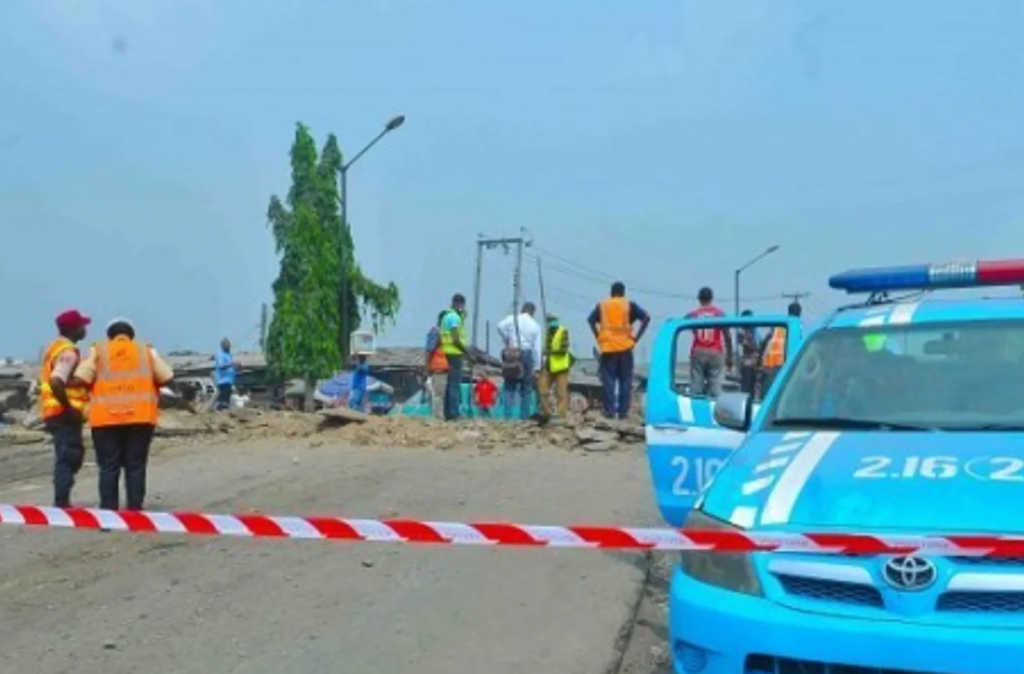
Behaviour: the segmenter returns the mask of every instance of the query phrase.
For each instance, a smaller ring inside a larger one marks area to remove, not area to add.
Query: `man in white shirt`
[[[522,312],[517,315],[510,315],[497,324],[497,330],[505,348],[518,348],[521,354],[523,377],[517,381],[506,381],[504,389],[504,411],[506,419],[511,419],[516,393],[520,395],[521,419],[529,419],[531,415],[531,396],[535,388],[535,379],[541,366],[542,360],[543,331],[535,319],[536,306],[531,302],[524,302]]]

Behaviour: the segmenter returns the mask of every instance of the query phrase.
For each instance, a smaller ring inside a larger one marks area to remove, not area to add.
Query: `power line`
[[[635,283],[629,280],[613,277],[605,272],[598,270],[542,248],[535,246],[537,250],[546,256],[554,259],[582,276],[586,276],[599,282],[610,283],[617,280],[625,283],[632,292],[643,294],[668,297],[679,299],[695,300],[696,296],[650,287],[645,284]]]
[[[523,247],[532,245],[532,238],[526,239],[527,232],[525,228],[521,228],[521,236],[512,238],[505,237],[495,238],[487,238],[483,235],[478,235],[472,316],[473,320],[472,333],[472,343],[474,347],[478,346],[479,308],[481,292],[483,269],[483,251],[501,247],[508,254],[512,245],[516,248],[516,264],[513,279],[513,317],[517,316],[522,293],[522,277],[521,270],[523,258]],[[516,327],[517,339],[519,334],[518,320],[516,317]]]
[[[794,292],[790,293],[780,293],[784,299],[789,299],[793,302],[799,304],[801,299],[806,298],[810,296],[810,292]]]
[[[584,267],[571,263],[553,264],[549,261],[545,261],[545,268],[557,273],[594,283],[606,285],[620,279],[609,275],[591,271]],[[629,292],[652,297],[688,301],[697,301],[696,296],[664,290],[655,289],[645,286],[638,286],[627,281],[622,281],[627,284]],[[776,302],[783,298],[780,294],[743,298],[745,302]],[[528,260],[535,261],[539,258],[535,256],[528,256]],[[719,298],[719,301],[731,301],[733,298]],[[562,260],[567,258],[558,258]]]

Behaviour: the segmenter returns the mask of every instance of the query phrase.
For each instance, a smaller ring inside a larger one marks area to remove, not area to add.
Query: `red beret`
[[[58,315],[55,321],[58,329],[62,331],[70,331],[86,327],[91,323],[91,319],[76,310],[69,310]]]

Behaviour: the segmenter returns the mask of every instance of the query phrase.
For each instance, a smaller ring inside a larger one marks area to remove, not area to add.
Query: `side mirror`
[[[714,420],[722,427],[742,432],[747,432],[751,426],[752,416],[752,402],[749,394],[741,392],[727,392],[720,395],[715,402],[714,413]]]

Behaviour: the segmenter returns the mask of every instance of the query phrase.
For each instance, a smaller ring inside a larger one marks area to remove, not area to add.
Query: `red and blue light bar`
[[[979,261],[972,263],[959,262],[859,269],[851,270],[832,276],[829,281],[830,287],[852,294],[907,290],[945,289],[989,286],[1024,285],[1024,258],[1009,260]]]

